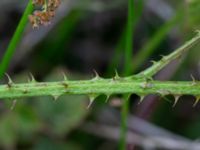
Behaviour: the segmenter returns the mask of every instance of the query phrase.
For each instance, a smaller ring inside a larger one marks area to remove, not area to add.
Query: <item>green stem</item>
[[[120,143],[119,148],[121,150],[125,150],[126,148],[126,139],[127,127],[127,123],[129,111],[129,99],[130,95],[129,94],[125,94],[124,96],[123,94],[123,100],[121,114],[121,122],[120,137],[120,141],[119,145]]]
[[[130,75],[132,69],[131,67],[133,46],[133,40],[134,22],[134,0],[129,0],[128,3],[128,17],[127,28],[126,37],[125,58],[124,71],[124,75]],[[120,138],[119,149],[121,150],[125,150],[126,148],[126,141],[127,125],[127,121],[129,110],[129,95],[124,95],[124,100],[122,105],[121,116],[121,123]]]
[[[118,42],[116,43],[118,43],[115,49],[115,53],[113,54],[113,58],[111,60],[110,65],[109,63],[107,74],[109,74],[114,67],[116,69],[119,64],[121,56],[123,53],[123,49],[125,48],[126,42],[127,31],[128,25],[126,25],[126,26],[122,32],[122,35],[121,33],[120,38]],[[132,28],[135,29],[136,26],[142,14],[144,4],[144,0],[141,0],[137,2],[137,7],[135,9],[134,13],[133,24]],[[133,67],[132,65],[131,71],[132,72]],[[133,32],[134,35],[134,30]]]
[[[140,76],[151,77],[161,70],[163,68],[173,60],[174,60],[182,56],[185,52],[189,51],[191,47],[197,44],[200,40],[200,31],[196,31],[199,33],[196,36],[184,44],[184,45],[177,49],[173,52],[170,54],[166,56],[162,56],[164,57],[159,61],[158,62],[154,62],[154,64],[150,67],[138,74]]]
[[[133,29],[134,25],[134,0],[129,0],[128,7],[128,18],[126,38],[125,56],[124,74],[126,74],[124,75],[130,74],[131,70],[132,55],[133,45],[133,35],[134,27]]]
[[[170,95],[168,94],[177,95],[187,95],[200,96],[200,82],[194,81],[157,81],[142,79],[130,79],[122,78],[114,79],[116,78],[110,79],[106,79],[98,78],[100,79],[94,78],[96,79],[90,80],[71,81],[49,82],[42,82],[44,83],[33,82],[21,84],[17,84],[11,83],[4,85],[0,85],[0,99],[10,98],[11,99],[15,99],[24,97],[43,96],[54,96],[54,97],[66,94],[82,95],[82,94],[91,96],[105,94],[105,95],[118,94],[125,94],[129,95],[132,94],[136,94],[142,97],[149,94]]]
[[[2,77],[6,71],[8,67],[14,53],[18,44],[20,41],[23,35],[23,33],[27,23],[29,14],[33,11],[33,8],[32,1],[30,0],[19,23],[15,32],[13,36],[5,53],[1,62],[0,67],[0,78],[2,78]]]

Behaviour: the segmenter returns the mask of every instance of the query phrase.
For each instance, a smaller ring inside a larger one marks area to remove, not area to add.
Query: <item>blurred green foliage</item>
[[[61,139],[58,143],[54,142],[50,142],[53,140],[53,136],[64,140],[66,135],[68,135],[74,128],[80,124],[87,115],[86,102],[84,101],[85,97],[81,96],[62,96],[55,100],[53,97],[42,97],[29,99],[19,100],[14,106],[13,110],[9,110],[9,105],[10,107],[13,105],[10,100],[6,101],[6,111],[1,114],[0,125],[0,144],[6,148],[14,148],[17,143],[16,142],[22,143],[22,147],[33,140],[36,144],[33,149],[60,149],[60,150],[72,147],[75,145],[74,149],[79,149],[76,144],[65,144]],[[44,81],[49,81],[62,80],[60,74],[55,69]],[[18,75],[17,79],[21,79],[20,75]],[[42,134],[45,138],[40,138]]]

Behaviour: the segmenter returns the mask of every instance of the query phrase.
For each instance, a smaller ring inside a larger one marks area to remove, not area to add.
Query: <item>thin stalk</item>
[[[132,56],[133,48],[133,35],[134,27],[133,29],[134,25],[134,0],[129,0],[128,3],[128,21],[127,26],[126,37],[125,54],[124,72],[125,75],[130,74],[131,70],[131,66],[133,65],[131,65],[133,54]]]
[[[121,35],[120,36],[119,41],[116,43],[118,43],[115,49],[115,51],[112,58],[107,70],[108,73],[106,74],[110,74],[111,70],[116,69],[119,65],[120,59],[123,53],[123,49],[125,49],[126,41],[127,29],[128,25],[126,23],[126,26],[123,30]],[[139,2],[138,0],[137,7],[135,9],[134,14],[133,25],[132,29],[133,28],[134,30],[141,16],[143,11],[144,1],[145,0],[140,0]]]
[[[133,40],[134,22],[134,0],[128,0],[128,19],[127,26],[126,39],[125,56],[124,71],[124,75],[130,75],[131,71],[131,67],[133,48]],[[126,148],[126,140],[127,126],[127,122],[129,111],[129,95],[125,94],[124,97],[124,99],[121,110],[121,119],[120,138],[119,149],[121,150],[125,150]]]
[[[125,94],[124,96],[123,94],[123,100],[121,114],[121,121],[120,136],[120,141],[119,145],[120,144],[119,146],[120,150],[125,150],[127,145],[126,144],[127,127],[127,123],[129,111],[129,100],[130,96],[129,94]]]
[[[14,53],[18,44],[20,41],[23,35],[24,30],[28,21],[28,17],[29,15],[33,10],[33,8],[32,1],[30,0],[27,6],[21,19],[13,36],[3,57],[1,61],[0,68],[0,78],[2,78],[2,77],[6,71],[8,67]]]

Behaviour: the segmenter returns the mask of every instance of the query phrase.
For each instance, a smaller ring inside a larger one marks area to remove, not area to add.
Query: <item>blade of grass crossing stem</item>
[[[124,75],[129,75],[131,72],[132,53],[133,51],[133,40],[134,22],[134,16],[135,12],[134,8],[134,0],[129,0],[128,3],[128,19],[127,24],[126,37],[125,54],[124,73],[123,71]],[[127,125],[127,121],[129,110],[129,95],[124,95],[123,98],[124,98],[123,101],[121,113],[121,121],[120,138],[119,149],[121,150],[125,150],[126,148],[126,141]]]
[[[129,0],[128,3],[128,17],[127,26],[126,35],[125,52],[125,57],[124,68],[124,72],[123,70],[124,75],[129,75],[131,73],[131,69],[132,65],[131,64],[132,60],[133,44],[133,40],[134,24],[134,19],[135,13],[134,0]]]
[[[127,32],[127,24],[125,28],[122,32],[117,45],[115,49],[115,51],[113,55],[114,55],[113,58],[110,63],[108,67],[107,74],[110,75],[113,71],[115,68],[116,70],[119,65],[120,59],[123,53],[123,49],[125,49],[126,38]],[[135,10],[133,21],[133,30],[136,27],[137,23],[139,20],[141,16],[143,11],[144,2],[145,1],[142,0],[138,1],[137,6],[137,7],[134,8]]]
[[[130,95],[126,94],[124,95],[123,96],[123,103],[121,113],[121,122],[120,137],[120,143],[119,147],[120,145],[119,149],[122,150],[126,150],[126,143],[127,127],[127,122],[129,111],[129,101]]]
[[[2,77],[8,68],[10,62],[15,51],[17,46],[21,39],[23,35],[24,30],[28,21],[28,17],[31,12],[32,14],[33,8],[32,1],[30,0],[28,3],[28,4],[18,25],[16,30],[12,38],[4,55],[1,61],[0,68],[0,78],[2,78]]]

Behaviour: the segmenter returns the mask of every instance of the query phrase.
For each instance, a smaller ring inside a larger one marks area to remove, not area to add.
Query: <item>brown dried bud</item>
[[[60,0],[49,0],[48,3],[48,8],[51,10],[55,10],[60,4]]]
[[[39,27],[39,23],[37,19],[34,15],[29,15],[29,20],[33,27],[34,28],[35,28]]]
[[[42,6],[43,10],[35,10],[32,15],[29,16],[30,23],[32,24],[33,28],[38,27],[41,25],[46,25],[50,24],[51,19],[54,17],[56,8],[60,5],[60,0],[33,0],[33,4],[36,5]]]

